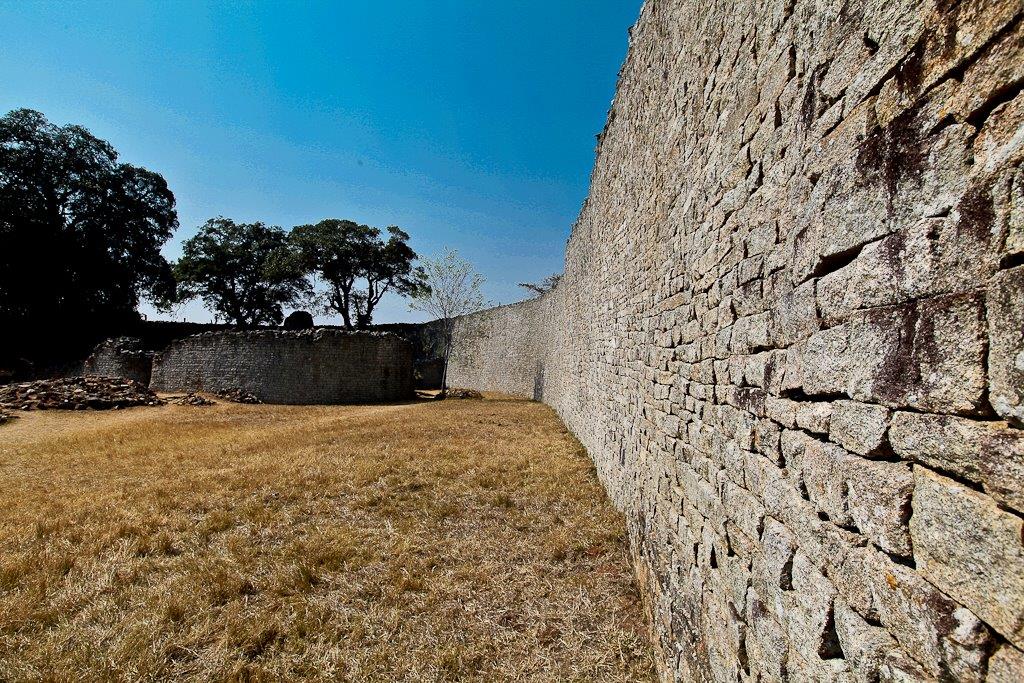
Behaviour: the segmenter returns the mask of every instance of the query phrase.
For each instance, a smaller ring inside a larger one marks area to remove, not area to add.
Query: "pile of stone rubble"
[[[472,389],[458,388],[450,388],[438,395],[438,399],[482,399],[483,395],[478,391]]]
[[[232,388],[216,392],[217,396],[230,402],[249,404],[261,404],[262,402],[257,396],[245,390],[238,388]]]
[[[177,405],[204,406],[214,405],[215,402],[201,395],[194,392],[190,392],[182,396],[177,396],[167,397],[167,402]]]
[[[151,391],[140,383],[127,379],[99,376],[86,376],[33,381],[26,383],[17,383],[0,386],[0,407],[12,410],[39,410],[52,409],[75,410],[96,409],[117,409],[136,406],[158,406],[164,403]]]
[[[15,418],[17,416],[9,413],[2,409],[0,409],[0,425],[1,425]]]

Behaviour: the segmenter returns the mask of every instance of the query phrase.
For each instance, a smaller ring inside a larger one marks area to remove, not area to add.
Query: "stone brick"
[[[989,661],[987,683],[1019,683],[1024,680],[1024,652],[1010,645],[1002,645],[994,654]]]
[[[1024,549],[1022,545],[1022,519],[1001,510],[992,499],[922,467],[915,467],[915,485],[911,526],[915,560],[922,576],[976,613],[1003,636],[1019,647],[1024,643]]]
[[[989,352],[989,402],[1000,416],[1020,426],[1024,425],[1024,266],[999,273],[991,282],[987,297]]]
[[[900,411],[893,415],[889,436],[893,450],[901,457],[982,485],[987,493],[1000,503],[1024,512],[1024,431],[1010,427],[1004,422],[974,420],[952,416],[911,413]]]
[[[759,591],[764,599],[775,600],[781,591],[792,590],[792,564],[797,545],[795,537],[777,520],[767,518],[761,541],[761,558],[756,564],[757,572],[761,585]]]
[[[992,642],[990,631],[973,613],[945,595],[914,571],[871,549],[854,549],[843,557],[840,565],[830,567],[828,573],[841,595],[863,616],[878,620],[899,643],[901,648],[931,676],[938,678],[971,681],[982,681],[985,659]]]
[[[889,420],[890,410],[880,406],[851,401],[836,401],[831,404],[832,412],[829,429],[829,438],[850,451],[863,455],[877,454],[885,443]]]
[[[827,435],[829,432],[829,426],[832,413],[832,406],[828,403],[812,402],[814,403],[802,403],[798,405],[796,412],[796,424],[799,428],[816,434]]]
[[[852,609],[841,599],[836,599],[834,607],[835,627],[844,656],[849,662],[855,679],[866,683],[878,680],[879,671],[888,653],[898,647],[895,639],[882,628],[871,625]]]
[[[748,626],[746,644],[748,660],[755,663],[764,680],[781,682],[787,680],[788,638],[786,632],[752,587],[748,592],[746,622]]]
[[[938,679],[928,674],[923,667],[901,650],[893,650],[888,653],[880,667],[878,679],[880,683],[925,683],[937,681]]]
[[[831,444],[826,444],[814,439],[807,439],[803,451],[797,460],[803,483],[811,501],[817,505],[829,518],[834,524],[847,527],[853,523],[848,504],[848,455],[844,450]]]
[[[899,555],[910,556],[910,543],[906,520],[908,516],[912,479],[909,467],[899,463],[872,461],[850,454],[838,446],[813,439],[805,439],[799,452],[794,452],[792,458],[801,475],[801,479],[809,497],[828,517],[831,522],[840,526],[854,526],[869,539],[887,551]]]
[[[777,306],[773,308],[771,312],[772,316],[770,325],[771,335],[771,341],[783,347],[807,337],[818,330],[821,326],[818,318],[814,282],[808,282],[783,295]]]
[[[909,528],[907,522],[910,516],[910,505],[913,486],[913,478],[909,467],[901,463],[870,461],[850,456],[846,461],[847,470],[848,504],[849,513],[860,532],[886,552],[901,556],[909,556],[911,552]]]
[[[1002,173],[993,188],[994,219],[997,225],[998,232],[1002,239],[1005,256],[1014,256],[1024,252],[1024,167],[1008,169]]]
[[[809,338],[801,359],[803,389],[806,393],[830,395],[841,393],[858,400],[896,407],[907,406],[934,412],[972,412],[980,409],[985,389],[985,350],[984,311],[980,297],[974,293],[939,297],[893,309],[878,309],[855,315],[849,322],[817,333]]]
[[[912,300],[968,291],[989,278],[995,271],[998,264],[991,231],[978,228],[957,214],[946,218],[927,218],[865,246],[853,262],[821,279],[817,288],[819,308],[826,322],[833,324],[846,319],[863,309],[895,306]]]
[[[805,661],[813,662],[817,659],[840,657],[839,644],[834,631],[833,601],[836,594],[835,588],[802,552],[797,551],[792,561],[792,589],[782,595],[783,613],[791,644]]]

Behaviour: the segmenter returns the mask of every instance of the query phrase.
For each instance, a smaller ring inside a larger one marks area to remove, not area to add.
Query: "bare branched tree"
[[[535,283],[518,283],[519,286],[529,291],[534,296],[541,296],[553,290],[558,284],[562,278],[562,274],[553,274],[544,278],[541,282]]]
[[[410,304],[411,309],[420,311],[436,318],[441,326],[443,341],[442,359],[443,363],[442,380],[442,393],[447,390],[448,368],[456,319],[477,311],[487,306],[480,288],[485,280],[470,263],[461,258],[455,250],[449,249],[438,257],[425,259],[421,262],[425,276],[426,288],[414,295]]]

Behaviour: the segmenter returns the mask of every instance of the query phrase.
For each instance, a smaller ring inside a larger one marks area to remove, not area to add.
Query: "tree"
[[[481,289],[484,280],[483,276],[476,272],[472,265],[459,257],[457,251],[448,249],[441,256],[431,259],[426,259],[423,266],[426,286],[414,295],[409,308],[423,312],[437,319],[443,339],[442,394],[447,390],[447,378],[456,318],[478,311],[486,305]]]
[[[556,288],[562,278],[562,274],[553,274],[546,277],[539,283],[518,283],[518,286],[528,290],[534,296],[541,296],[551,291]]]
[[[339,313],[346,329],[365,328],[372,322],[373,311],[384,295],[389,291],[408,296],[414,295],[423,285],[423,270],[413,266],[418,256],[408,245],[409,235],[395,226],[388,227],[389,239],[383,242],[380,229],[345,220],[325,219],[315,224],[298,226],[292,230],[291,236],[307,268],[315,273],[327,286],[325,309]],[[359,283],[365,283],[365,288],[360,288]]]
[[[183,257],[174,265],[179,287],[176,302],[198,297],[211,309],[244,328],[280,324],[283,317],[283,305],[302,302],[309,289],[305,267],[291,244],[287,233],[279,227],[257,223],[236,223],[230,219],[219,217],[208,221],[197,234],[183,244]]]
[[[93,343],[96,337],[117,333],[118,327],[138,319],[136,308],[142,296],[164,296],[173,286],[170,266],[159,251],[178,226],[174,197],[162,176],[146,169],[120,162],[114,148],[79,125],[54,126],[39,112],[20,108],[0,117],[0,329],[19,332],[2,335],[0,357],[18,352],[39,355],[72,351],[77,344]]]
[[[369,253],[363,265],[362,275],[367,284],[366,292],[357,292],[352,301],[357,315],[357,328],[366,329],[372,321],[373,310],[388,290],[404,296],[414,297],[424,289],[426,275],[423,267],[413,267],[418,255],[408,246],[409,235],[396,226],[388,226],[389,238],[387,242],[377,239]]]

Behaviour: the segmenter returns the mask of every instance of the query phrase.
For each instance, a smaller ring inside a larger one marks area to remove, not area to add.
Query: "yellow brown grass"
[[[607,502],[585,454],[550,409],[533,402],[490,399],[369,407],[292,407],[219,403],[212,407],[169,406],[104,413],[33,413],[0,428],[0,680],[208,679],[233,680],[648,680],[651,656],[625,548],[622,520]]]

